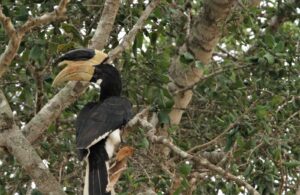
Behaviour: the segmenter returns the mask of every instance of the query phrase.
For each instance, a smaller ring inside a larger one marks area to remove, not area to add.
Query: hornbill
[[[84,190],[84,195],[108,195],[112,193],[107,188],[109,181],[108,171],[109,167],[109,160],[113,155],[115,148],[121,142],[120,129],[132,118],[131,103],[125,98],[120,96],[122,88],[121,78],[117,69],[110,64],[105,63],[108,55],[98,50],[88,49],[77,49],[68,52],[57,59],[58,65],[66,64],[67,66],[58,74],[53,82],[54,87],[66,81],[74,80],[94,82],[100,84],[100,100],[97,102],[91,102],[85,105],[77,117],[75,125],[76,129],[76,143],[78,151],[78,156],[80,160],[86,160],[87,164],[86,170]]]

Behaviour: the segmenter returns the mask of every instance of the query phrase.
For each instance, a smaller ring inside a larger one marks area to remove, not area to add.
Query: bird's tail
[[[111,193],[106,191],[108,183],[109,183],[108,170],[108,166],[106,160],[102,156],[97,154],[97,153],[91,151],[89,155],[88,155],[86,171],[85,180],[84,191],[84,195],[110,195]]]

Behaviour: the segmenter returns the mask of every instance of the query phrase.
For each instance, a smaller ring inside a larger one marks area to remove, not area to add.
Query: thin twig
[[[242,65],[230,68],[231,67],[225,68],[223,68],[219,70],[213,72],[200,78],[200,80],[195,83],[194,84],[180,89],[174,92],[174,94],[178,94],[186,91],[189,90],[193,89],[195,86],[204,81],[210,78],[214,77],[223,73],[230,70],[238,70],[250,67],[251,66],[253,66],[253,64],[245,64],[247,65]]]
[[[224,136],[233,128],[237,125],[239,124],[242,119],[256,104],[258,100],[255,100],[244,112],[244,113],[237,117],[237,118],[234,122],[230,123],[224,131],[216,137],[210,141],[206,143],[199,145],[196,146],[188,150],[189,153],[193,152],[193,151],[202,149],[212,145],[216,143]]]
[[[114,59],[118,58],[121,53],[125,50],[129,48],[133,42],[138,32],[143,26],[145,21],[160,2],[160,0],[153,0],[146,8],[136,23],[133,27],[124,38],[122,42],[115,48],[108,53],[110,54],[108,54],[110,58],[109,61],[113,61]]]
[[[159,143],[163,144],[169,148],[176,154],[185,159],[191,159],[198,164],[208,169],[216,174],[220,175],[224,178],[228,180],[234,181],[237,185],[243,186],[251,193],[255,195],[259,195],[259,194],[250,184],[236,176],[223,169],[222,168],[211,163],[205,158],[204,158],[200,155],[197,156],[189,154],[189,153],[181,149],[177,146],[172,143],[169,139],[163,136],[157,136],[155,135],[157,130],[156,129],[151,123],[147,121],[145,117],[143,118],[139,118],[135,117],[129,124],[134,125],[138,122],[145,128],[148,130],[147,137],[154,143]],[[256,103],[254,101],[254,103],[252,105]]]
[[[292,119],[297,115],[300,115],[300,110],[299,110],[295,112],[287,118],[287,120],[281,125],[284,126]]]
[[[20,28],[16,29],[14,27],[9,18],[4,15],[1,9],[0,10],[0,20],[4,27],[7,34],[8,34],[9,40],[8,46],[6,47],[5,51],[1,54],[0,59],[0,76],[1,78],[6,71],[7,71],[9,66],[16,55],[18,51],[20,44],[22,41],[25,34],[34,28],[38,26],[44,25],[57,20],[64,18],[64,13],[65,13],[68,0],[61,0],[57,8],[52,12],[43,14],[42,16],[35,18],[29,18]]]

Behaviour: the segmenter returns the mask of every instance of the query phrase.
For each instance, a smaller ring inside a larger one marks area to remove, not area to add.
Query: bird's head
[[[68,55],[68,53],[59,58],[59,65],[67,65],[56,77],[53,82],[52,86],[58,86],[67,81],[85,81],[97,83],[101,86],[101,92],[100,99],[104,100],[106,98],[112,96],[120,96],[121,91],[122,87],[120,75],[118,71],[115,67],[110,64],[105,63],[108,56],[104,53],[100,51],[96,50],[86,50],[86,52],[94,52],[94,55],[88,58],[89,59],[82,57],[82,52],[80,58],[78,57],[79,53],[73,51],[72,55]]]

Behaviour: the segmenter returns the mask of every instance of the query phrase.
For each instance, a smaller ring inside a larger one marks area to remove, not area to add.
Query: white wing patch
[[[118,146],[121,141],[120,129],[118,129],[114,130],[111,134],[110,133],[105,143],[105,148],[107,153],[109,157],[109,159],[112,157],[116,146]]]
[[[93,141],[92,142],[92,143],[88,145],[85,149],[87,149],[94,145],[100,141],[108,136],[112,131],[109,131],[104,134],[100,136]]]

